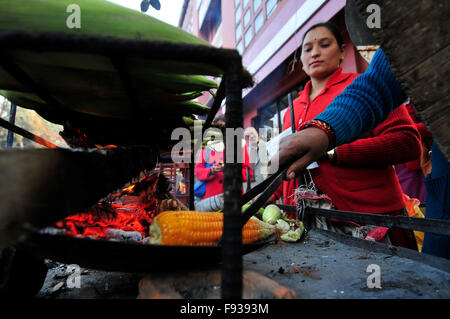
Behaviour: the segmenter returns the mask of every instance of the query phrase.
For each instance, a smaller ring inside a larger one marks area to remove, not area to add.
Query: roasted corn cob
[[[150,227],[150,243],[164,245],[179,245],[183,246],[202,245],[206,246],[216,244],[222,235],[223,221],[223,213],[219,212],[178,211],[166,211],[157,216],[153,221]],[[252,217],[243,228],[242,239],[244,244],[254,242],[267,237],[275,233],[275,227],[264,222],[256,218]]]

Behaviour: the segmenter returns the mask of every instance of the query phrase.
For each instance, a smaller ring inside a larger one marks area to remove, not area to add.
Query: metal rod
[[[288,96],[288,105],[290,112],[291,124],[291,128],[293,135],[296,131],[296,127],[294,109],[291,93],[289,91]],[[298,180],[298,184],[299,186],[303,184],[303,179],[300,174],[297,180]]]
[[[443,235],[450,236],[450,221],[425,218],[418,218],[402,216],[390,216],[382,214],[372,214],[356,212],[351,212],[335,210],[331,210],[309,207],[307,207],[306,214],[323,216],[329,218],[337,218],[341,220],[346,220],[356,222],[362,224],[367,224],[392,228],[392,227],[396,227],[404,229],[420,231],[432,233],[439,235]],[[282,210],[292,211],[296,211],[296,206],[288,205],[278,205]]]
[[[277,112],[278,128],[278,133],[281,133],[282,131],[281,113],[281,108],[280,106],[281,102],[279,99],[276,104],[277,108]]]
[[[263,182],[259,184],[252,190],[258,189],[258,193],[251,193],[256,195],[255,196],[261,192],[260,190],[263,190],[261,195],[241,214],[241,223],[242,227],[246,224],[249,219],[264,205],[267,200],[276,190],[281,184],[285,178],[286,170],[288,169],[281,169],[278,173],[274,174]],[[217,245],[222,245],[223,236],[218,240]],[[241,199],[241,206],[248,202],[243,200],[245,195]],[[261,186],[263,185],[270,185],[266,188]],[[249,191],[246,195],[250,193]],[[246,197],[250,199],[252,198]]]
[[[295,134],[296,130],[295,116],[293,103],[291,93],[288,93],[288,105],[290,113],[291,125],[291,130],[293,134],[294,132]]]
[[[195,172],[195,159],[194,148],[192,144],[191,149],[191,160],[189,164],[189,209],[191,210],[195,210],[194,195]]]
[[[277,174],[276,178],[272,181],[267,189],[246,209],[242,216],[241,221],[241,225],[244,226],[247,222],[265,203],[272,194],[276,191],[283,181],[286,173],[286,169],[285,169],[278,174]]]
[[[219,110],[223,100],[224,100],[226,92],[225,93],[226,81],[226,75],[224,75],[222,79],[221,83],[215,95],[214,100],[214,101],[204,125],[202,129],[202,135],[206,129],[210,127],[212,122],[218,111]]]
[[[251,190],[246,192],[242,197],[242,200],[241,205],[243,205],[265,190],[272,182],[274,180],[278,177],[278,173],[275,173],[265,179],[265,180],[258,184],[254,186]]]
[[[222,248],[222,262],[221,297],[224,299],[242,299],[242,238],[241,215],[242,183],[242,158],[238,160],[238,156],[242,150],[240,137],[231,141],[225,136],[225,147],[224,188],[224,218]],[[226,71],[227,75],[226,90],[227,105],[225,117],[226,128],[241,128],[243,123],[242,98],[242,60],[238,54],[237,58],[231,61]],[[234,157],[232,162],[229,161],[229,146],[234,146]]]
[[[0,118],[0,126],[1,126],[13,132],[31,140],[41,145],[45,146],[49,148],[56,149],[61,148],[54,144],[34,134],[14,125],[7,121]]]
[[[246,191],[249,191],[251,188],[251,182],[250,169],[251,168],[247,167],[246,172],[247,181],[246,185],[247,187],[246,186]]]
[[[11,104],[10,113],[9,124],[10,122],[13,126],[15,124],[16,112],[16,105],[12,103]],[[14,135],[13,131],[9,130],[7,136],[7,148],[12,148],[14,140]]]

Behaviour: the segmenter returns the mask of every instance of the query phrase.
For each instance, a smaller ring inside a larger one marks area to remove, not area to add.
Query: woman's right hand
[[[211,168],[210,175],[213,175],[219,172],[223,171],[223,164],[214,164]]]
[[[329,140],[327,134],[318,128],[311,127],[287,136],[280,141],[278,159],[271,162],[271,166],[276,166],[271,168],[272,171],[277,171],[280,166],[289,165],[286,175],[288,181],[300,175],[306,168],[311,163],[321,158],[326,152],[329,144]]]

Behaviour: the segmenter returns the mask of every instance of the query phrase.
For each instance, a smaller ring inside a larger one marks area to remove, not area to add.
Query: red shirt
[[[419,135],[404,105],[392,112],[388,118],[363,138],[351,143],[336,147],[337,160],[335,164],[325,160],[318,161],[319,167],[310,171],[315,184],[321,191],[329,196],[338,210],[372,213],[385,213],[405,208],[401,188],[394,169],[392,165],[413,160],[420,155],[421,147]],[[341,67],[328,79],[324,90],[309,104],[309,94],[311,86],[311,81],[307,83],[303,91],[299,93],[299,97],[293,101],[296,126],[297,131],[302,122],[311,120],[323,111],[358,75],[353,73],[342,73]],[[274,195],[278,198],[283,193],[285,204],[296,205],[291,196],[298,185],[298,180],[285,182]],[[284,131],[291,127],[289,111],[285,113],[283,124]]]
[[[205,157],[207,152],[203,149],[199,153],[195,167],[195,174],[198,180],[207,181],[205,194],[203,198],[204,199],[223,193],[223,172],[218,172],[211,176],[209,176],[210,170],[211,172],[211,167],[206,167]],[[243,148],[243,155],[242,174],[243,182],[247,181],[247,176],[246,172],[248,167],[250,170],[250,178],[253,174],[249,159],[249,155],[245,146]],[[224,152],[216,152],[210,148],[210,151],[208,163],[213,164],[223,163]]]

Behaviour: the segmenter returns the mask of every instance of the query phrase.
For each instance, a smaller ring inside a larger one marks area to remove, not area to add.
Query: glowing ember
[[[128,187],[123,189],[122,191],[125,192],[130,192],[134,189],[135,185],[134,184]]]
[[[185,194],[187,191],[186,184],[182,181],[180,181],[178,187],[179,185],[178,191],[183,194]]]
[[[96,147],[99,149],[106,149],[113,148],[117,148],[118,146],[110,144],[108,145],[103,146],[98,144],[95,144],[95,148]]]
[[[154,173],[145,177],[138,182],[124,189],[119,193],[109,195],[106,199],[85,211],[66,218],[55,225],[58,228],[66,230],[66,235],[87,237],[88,236],[100,239],[107,238],[107,229],[118,229],[124,231],[130,231],[139,232],[143,238],[148,237],[149,226],[152,220],[155,216],[156,209],[161,201],[167,198],[168,190],[168,184],[166,180],[161,183],[158,182],[160,178],[159,174]]]
[[[103,212],[99,208],[95,213],[91,212],[83,213],[71,216],[55,224],[59,228],[63,228],[67,230],[67,235],[76,236],[82,235],[82,237],[91,236],[97,238],[106,238],[106,229],[119,229],[125,231],[137,231],[144,237],[148,237],[148,229],[153,217],[153,212],[142,209],[133,205],[126,207],[126,205],[115,204],[116,208],[109,212]]]

